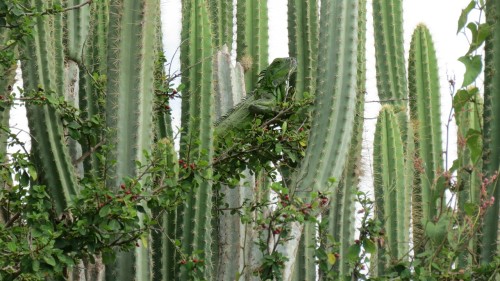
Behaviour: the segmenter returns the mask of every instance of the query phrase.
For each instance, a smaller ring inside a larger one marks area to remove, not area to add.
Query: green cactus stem
[[[460,215],[461,222],[465,222],[466,213],[465,211],[468,206],[480,206],[481,202],[481,178],[480,174],[482,167],[482,162],[480,158],[476,163],[471,155],[475,154],[468,148],[467,143],[468,134],[471,130],[477,132],[482,131],[483,99],[477,94],[473,100],[467,101],[460,105],[460,109],[455,112],[458,130],[457,135],[458,167],[456,188],[458,205],[458,209],[461,210]],[[470,251],[465,251],[460,255],[459,262],[461,267],[472,266],[474,261],[474,256],[469,253],[476,253],[479,249],[480,234],[472,234],[473,238],[469,242],[467,246]],[[470,90],[477,90],[477,88],[471,88]]]
[[[47,186],[55,204],[56,212],[60,213],[66,208],[78,191],[76,176],[68,151],[64,137],[62,122],[56,110],[48,105],[27,105],[28,124],[32,138],[32,153],[34,161],[44,176],[39,178],[40,182]],[[22,67],[24,87],[26,92],[41,91],[47,96],[58,97],[62,96],[61,88],[56,86],[56,81],[63,81],[55,78],[56,73],[61,73],[61,64],[55,63],[55,52],[54,47],[48,43],[55,40],[48,17],[35,17],[35,24],[33,32],[33,37],[28,40],[26,45],[20,51],[23,58],[21,63]],[[38,11],[42,11],[47,8],[47,4],[40,0],[31,2]]]
[[[289,50],[289,56],[297,59],[296,92],[297,97],[300,99],[304,92],[314,94],[316,81],[317,59],[319,25],[318,0],[305,1],[299,0],[288,0],[288,18]]]
[[[265,68],[268,64],[268,17],[267,0],[242,0],[237,2],[237,10],[236,14],[237,24],[237,37],[236,41],[237,49],[237,59],[243,66],[245,73],[245,78],[246,92],[251,92],[256,86],[259,72]]]
[[[364,119],[363,120],[364,108],[364,102],[366,78],[366,10],[367,0],[360,0],[359,5],[358,28],[357,79],[356,90],[357,94],[356,111],[352,138],[347,161],[343,174],[339,182],[338,193],[333,195],[328,212],[328,234],[333,236],[338,241],[342,241],[339,251],[340,257],[347,257],[349,247],[354,240],[355,228],[354,222],[355,206],[355,195],[360,179],[362,139]],[[338,260],[335,269],[339,272],[339,276],[345,276],[349,274],[350,270],[350,266],[347,258]]]
[[[381,221],[384,226],[386,237],[386,247],[377,249],[377,262],[374,266],[378,275],[383,274],[389,266],[391,261],[399,259],[406,255],[407,245],[409,238],[408,225],[405,225],[405,221],[404,216],[408,213],[406,209],[410,207],[407,203],[406,197],[408,194],[405,176],[405,168],[404,145],[398,120],[391,106],[387,105],[381,109],[377,122],[375,135],[373,160],[375,196],[376,204],[376,216]]]
[[[207,1],[210,12],[210,22],[212,26],[212,33],[214,37],[214,46],[221,47],[225,45],[229,48],[231,48],[233,40],[233,1],[221,0],[211,0]]]
[[[0,73],[2,76],[0,79],[0,161],[4,163],[8,161],[7,150],[7,144],[9,128],[9,122],[11,105],[8,99],[12,91],[15,80],[15,75],[16,65],[12,65],[11,67],[0,66]],[[0,170],[0,190],[8,189],[12,182],[10,172],[2,167]],[[0,225],[9,220],[10,215],[4,208],[0,208]],[[0,41],[2,41],[5,33],[0,29]]]
[[[109,23],[109,0],[93,1],[90,8],[91,13],[89,28],[88,39],[83,47],[83,57],[79,65],[79,85],[78,102],[83,118],[90,120],[94,119],[98,120],[105,116],[104,103],[104,97],[106,80],[107,64],[107,31]],[[84,170],[85,176],[96,176],[102,166],[94,152],[88,157],[83,160]],[[96,132],[93,137],[80,141],[82,148],[82,153],[89,153],[97,148],[98,143],[102,141],[103,137],[103,132]]]
[[[408,92],[407,87],[405,61],[404,54],[402,6],[402,0],[380,0],[378,1],[373,1],[373,16],[375,39],[376,70],[377,74],[377,88],[379,97],[383,101],[388,101],[394,104],[403,105],[404,108],[397,110],[404,110]]]
[[[89,28],[91,13],[91,5],[85,5],[77,9],[72,9],[65,13],[65,17],[64,19],[66,28],[63,30],[65,31],[64,38],[64,44],[66,48],[66,57],[76,62],[82,62],[82,57],[83,47],[86,39],[89,32]],[[67,6],[73,7],[79,4],[81,4],[81,0],[69,0],[65,1]],[[98,2],[104,2],[102,3],[92,3],[92,5],[98,5],[102,6],[105,1],[95,1]]]
[[[125,177],[133,177],[137,175],[136,161],[144,162],[144,151],[150,151],[152,142],[152,117],[154,82],[153,70],[154,64],[155,24],[158,16],[159,4],[157,0],[112,0],[109,7],[108,60],[106,106],[106,124],[109,129],[106,143],[114,148],[108,152],[106,157],[107,175],[106,183],[108,188],[117,190]],[[106,280],[148,280],[150,273],[149,249],[141,242],[139,247],[129,253],[118,253],[116,262],[106,267]]]
[[[487,22],[491,27],[491,33],[486,40],[485,49],[485,83],[484,87],[485,91],[484,95],[483,132],[483,173],[484,177],[491,178],[498,174],[500,166],[500,98],[498,93],[500,89],[500,56],[498,55],[500,48],[500,3],[497,1],[489,1],[486,11],[486,18]],[[490,263],[499,254],[499,222],[498,220],[500,212],[500,188],[499,181],[495,180],[488,188],[488,195],[494,199],[493,203],[488,209],[485,216],[482,230],[480,231],[482,235],[480,255],[480,263]],[[490,200],[491,203],[491,198],[483,198],[483,200]]]
[[[184,129],[181,135],[181,147],[180,158],[193,164],[200,161],[210,164],[213,158],[213,130],[214,116],[213,112],[214,98],[212,84],[213,38],[209,17],[209,12],[206,2],[202,0],[190,1],[182,1],[183,8],[182,12],[183,22],[181,33],[181,41],[185,42],[181,47],[181,62],[182,82],[186,87],[183,93],[181,122]],[[182,251],[189,256],[199,252],[199,258],[205,261],[203,275],[205,279],[213,273],[213,263],[212,240],[213,235],[212,218],[212,183],[208,181],[200,181],[193,185],[192,193],[177,212],[178,239],[182,242]],[[212,178],[212,171],[207,168],[203,173],[203,178]],[[188,272],[184,270],[180,274],[180,279],[187,279]]]
[[[320,38],[318,54],[318,68],[317,87],[313,114],[312,125],[305,157],[292,184],[292,192],[327,192],[333,194],[337,194],[337,184],[328,188],[331,177],[339,179],[342,174],[347,157],[354,123],[356,102],[356,85],[358,34],[358,11],[359,7],[357,1],[342,1],[329,1],[321,5]],[[297,240],[291,240],[287,245],[286,253],[292,258],[298,246]],[[284,280],[291,280],[294,260],[285,264]],[[292,233],[299,231],[303,227],[296,225],[292,225]]]
[[[420,191],[420,196],[416,196],[413,205],[422,209],[421,218],[414,216],[414,230],[418,232],[425,223],[434,219],[438,213],[437,199],[445,190],[438,190],[438,179],[443,171],[443,162],[440,115],[440,91],[438,67],[434,46],[429,30],[421,23],[416,28],[412,36],[409,58],[409,90],[411,119],[415,132],[416,164],[416,173],[415,184],[420,186],[414,188]],[[420,248],[421,241],[416,241],[416,249]]]

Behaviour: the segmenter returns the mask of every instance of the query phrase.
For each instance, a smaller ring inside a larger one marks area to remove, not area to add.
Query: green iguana
[[[219,119],[215,124],[215,134],[216,138],[225,136],[229,132],[235,129],[239,129],[247,125],[250,125],[255,115],[271,117],[277,115],[277,105],[282,102],[289,99],[289,88],[293,82],[293,77],[296,72],[297,63],[295,58],[287,57],[289,58],[277,58],[265,69],[259,74],[259,78],[256,89],[239,103],[231,110]]]

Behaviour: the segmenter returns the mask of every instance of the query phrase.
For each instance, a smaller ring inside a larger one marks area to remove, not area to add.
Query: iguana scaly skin
[[[289,98],[289,87],[293,86],[293,77],[296,72],[297,64],[295,58],[287,57],[289,58],[277,58],[265,69],[259,74],[259,78],[257,88],[243,100],[215,123],[215,133],[216,139],[225,136],[230,132],[244,127],[250,124],[255,116],[275,116],[277,113],[277,105]]]

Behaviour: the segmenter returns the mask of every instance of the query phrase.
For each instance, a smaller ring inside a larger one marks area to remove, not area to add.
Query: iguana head
[[[296,72],[297,66],[296,58],[290,57],[284,58],[278,58],[274,59],[272,63],[264,70],[259,74],[259,78],[258,85],[259,83],[259,88],[269,90],[279,87],[289,81]]]

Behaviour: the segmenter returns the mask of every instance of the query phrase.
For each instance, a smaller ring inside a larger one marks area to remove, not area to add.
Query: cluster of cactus
[[[60,113],[48,105],[28,104],[27,114],[32,142],[32,156],[41,176],[38,183],[47,186],[57,213],[62,214],[81,191],[81,178],[92,177],[104,179],[106,188],[118,193],[125,179],[140,177],[137,163],[146,163],[157,142],[167,147],[162,155],[169,168],[162,174],[174,184],[182,179],[189,187],[185,202],[168,211],[143,205],[144,211],[158,219],[159,230],[146,234],[133,252],[118,252],[116,261],[100,269],[85,262],[85,270],[73,274],[81,280],[186,280],[194,276],[209,280],[256,280],[268,258],[257,242],[260,238],[258,216],[272,216],[272,207],[261,211],[251,209],[250,222],[242,223],[239,216],[219,210],[220,203],[234,209],[249,201],[270,200],[269,183],[275,180],[269,174],[244,171],[238,187],[215,186],[214,158],[216,151],[213,132],[215,121],[257,86],[258,73],[268,65],[268,13],[266,0],[238,0],[236,6],[236,66],[232,65],[228,48],[233,42],[233,2],[224,0],[183,0],[180,55],[183,88],[179,152],[174,149],[174,135],[168,110],[156,110],[155,103],[166,82],[161,42],[159,0],[94,0],[67,12],[35,16],[33,35],[19,50],[25,92],[44,90],[52,99],[61,97],[79,109],[85,118],[105,119],[106,130],[96,131],[94,137],[76,141],[66,137]],[[407,73],[404,59],[402,21],[402,0],[373,1],[378,94],[384,103],[377,122],[374,149],[374,178],[375,218],[380,222],[378,248],[372,253],[371,274],[382,276],[402,265],[408,268],[411,243],[415,255],[431,260],[442,245],[447,242],[456,253],[455,261],[463,268],[492,262],[498,252],[499,202],[488,197],[499,198],[496,179],[499,163],[499,107],[497,70],[500,26],[496,20],[499,9],[494,1],[486,8],[491,31],[486,44],[486,65],[484,106],[475,88],[462,89],[464,99],[454,102],[459,128],[459,139],[471,144],[468,138],[483,139],[482,157],[478,157],[477,147],[458,145],[459,158],[451,171],[445,171],[441,137],[439,77],[435,52],[430,33],[423,24],[413,32]],[[365,62],[366,0],[299,1],[288,0],[288,23],[290,56],[297,58],[298,65],[295,89],[297,98],[314,95],[314,105],[300,113],[311,125],[305,154],[294,169],[280,171],[288,191],[282,197],[296,196],[299,203],[309,200],[304,194],[320,194],[319,208],[323,213],[311,222],[295,221],[287,229],[289,237],[278,245],[272,257],[284,256],[278,276],[284,280],[326,280],[331,273],[340,279],[359,274],[359,245],[374,242],[355,240],[355,208],[361,153],[366,69]],[[485,220],[475,226],[482,235],[471,234],[467,241],[447,234],[448,228],[469,223],[467,216],[477,211]],[[459,216],[455,219],[445,201],[445,193],[456,185]],[[318,246],[333,251],[325,254],[332,268],[315,270],[320,258]],[[40,12],[62,1],[25,0]],[[13,69],[0,69],[8,74],[0,79],[1,96],[13,79]],[[8,108],[0,111],[0,124],[8,128]],[[0,156],[6,155],[5,137],[0,134]],[[317,238],[330,236],[339,245],[331,248],[329,243]],[[457,185],[449,181],[454,170],[458,173]],[[92,154],[101,149],[105,162]],[[204,167],[195,177],[196,163]],[[67,0],[68,8],[80,4]],[[145,215],[139,214],[139,221],[143,224]],[[273,235],[279,235],[281,230],[273,229]],[[1,212],[0,223],[6,222]]]

